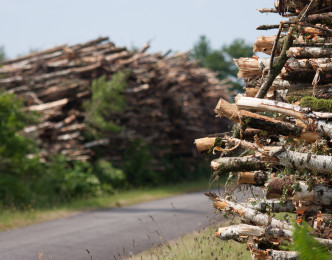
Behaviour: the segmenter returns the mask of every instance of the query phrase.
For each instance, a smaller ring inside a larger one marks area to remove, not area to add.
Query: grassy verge
[[[65,203],[51,208],[35,209],[29,206],[24,210],[8,209],[1,210],[0,215],[0,231],[21,227],[42,222],[56,219],[67,216],[82,211],[104,208],[108,208],[126,206],[148,201],[164,198],[175,195],[201,190],[207,189],[208,179],[203,179],[201,180],[172,185],[168,185],[161,187],[136,189],[125,191],[119,191],[118,193],[111,195],[94,198],[76,200],[69,203]]]
[[[156,246],[155,248],[145,251],[137,255],[129,257],[127,260],[132,260],[130,259],[139,260],[143,259],[152,260],[181,260],[204,259],[222,260],[224,259],[233,260],[244,259],[242,260],[251,259],[250,252],[246,250],[246,245],[238,243],[234,241],[221,241],[213,235],[218,227],[229,225],[229,221],[219,226],[208,227],[202,231],[187,234],[181,237],[181,239],[175,241],[171,241],[165,244]]]
[[[221,241],[213,235],[219,227],[232,225],[241,223],[238,218],[233,221],[226,221],[219,225],[214,225],[205,229],[202,231],[192,233],[182,236],[179,240],[171,241],[162,245],[158,245],[137,255],[131,256],[126,260],[140,260],[144,259],[151,260],[179,260],[206,259],[221,260],[225,259],[230,260],[235,260],[242,259],[240,260],[252,259],[250,253],[246,248],[246,244],[242,244],[231,240],[229,241]],[[286,213],[278,213],[273,217],[283,220],[285,217]],[[288,213],[289,219],[295,219],[295,214]]]

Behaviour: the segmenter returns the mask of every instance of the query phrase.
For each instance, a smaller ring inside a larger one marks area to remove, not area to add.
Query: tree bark
[[[238,178],[237,183],[240,184],[252,184],[258,186],[264,186],[265,183],[268,179],[269,175],[267,172],[261,171],[256,171],[252,172],[241,172],[238,174]]]
[[[295,206],[292,201],[287,201],[271,200],[267,200],[265,201],[259,201],[259,202],[252,205],[251,203],[246,203],[245,206],[259,211],[260,212],[264,213],[269,212],[291,212],[291,213],[295,212],[296,209]]]
[[[291,104],[272,100],[260,99],[248,97],[243,96],[239,95],[236,98],[236,104],[239,109],[254,111],[267,112],[265,111],[280,113],[299,119],[309,121],[309,118],[320,119],[327,119],[332,118],[332,113],[324,112],[318,112],[312,111],[312,109],[307,107],[303,107],[296,105]]]
[[[251,156],[247,156],[249,157],[229,157],[219,158],[212,161],[211,162],[211,167],[216,174],[220,175],[231,172],[252,171],[258,170],[262,170],[266,168],[266,166],[263,160],[259,157]]]
[[[332,18],[332,12],[326,12],[328,13],[314,14],[308,15],[304,20],[305,22],[314,23],[326,23],[331,24]]]
[[[317,155],[310,153],[303,153],[287,150],[283,148],[277,148],[270,151],[270,156],[279,160],[278,163],[286,167],[297,168],[295,169],[303,170],[305,169],[322,173],[332,173],[332,156],[322,155]]]
[[[286,240],[290,241],[292,236],[292,232],[293,231],[284,229],[267,227],[265,228],[257,226],[250,225],[244,224],[240,224],[238,225],[234,225],[226,227],[219,228],[215,235],[222,240],[233,240],[239,238],[237,237],[242,237],[251,236],[258,237],[257,241],[261,238],[267,238],[268,240],[272,238],[276,239],[280,242],[284,240]]]
[[[332,57],[332,48],[327,48],[321,47],[323,48],[317,47],[291,47],[287,52],[287,57],[304,58],[322,58],[326,57],[328,58]]]
[[[227,100],[220,99],[215,109],[215,111],[219,117],[224,117],[224,116],[233,121],[239,123],[251,128],[264,130],[264,131],[287,136],[300,137],[304,131],[303,127],[300,127],[292,124],[253,113],[246,111],[237,109],[237,106],[226,101]]]
[[[330,66],[332,62],[332,58],[324,58],[318,57],[320,58],[302,59],[291,59],[287,61],[287,58],[284,58],[285,62],[278,72],[277,77],[280,73],[284,73],[291,71],[299,71],[308,70],[315,71],[315,68],[320,67],[323,71],[328,71],[332,70],[332,65]],[[234,59],[234,63],[237,65],[239,70],[238,74],[238,78],[245,78],[254,76],[261,75],[264,70],[269,70],[269,66],[270,58],[261,58],[253,57],[251,58],[244,58]]]
[[[291,230],[292,228],[291,224],[287,223],[286,221],[282,221],[271,217],[265,214],[260,213],[257,211],[234,202],[227,200],[221,198],[212,193],[205,193],[213,202],[213,207],[219,210],[223,210],[232,214],[236,214],[242,217],[248,221],[250,221],[256,225],[261,226],[270,226],[273,228],[279,228],[284,229]]]
[[[266,251],[257,249],[252,249],[251,251],[252,259],[255,260],[296,260],[298,259],[298,255],[297,252],[293,251],[283,251],[268,249]]]

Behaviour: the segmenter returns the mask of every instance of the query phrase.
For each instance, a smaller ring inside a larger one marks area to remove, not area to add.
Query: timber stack
[[[145,51],[150,45],[145,46],[141,50],[129,51],[125,48],[115,46],[106,36],[86,43],[69,46],[65,45],[56,47],[11,60],[5,61],[0,64],[0,90],[16,94],[24,99],[27,110],[36,111],[42,116],[39,123],[25,128],[25,134],[37,139],[42,149],[41,156],[46,159],[55,154],[62,154],[69,160],[90,160],[94,154],[94,148],[102,149],[111,160],[121,161],[122,152],[128,149],[131,141],[140,140],[156,149],[154,156],[158,159],[170,153],[183,157],[192,158],[192,152],[196,152],[192,147],[192,140],[202,135],[205,124],[214,127],[226,127],[225,122],[218,123],[213,119],[205,119],[204,114],[213,111],[213,103],[217,101],[221,90],[223,97],[228,99],[227,84],[220,83],[215,74],[209,70],[201,67],[189,59],[188,53],[168,54],[150,54]],[[91,99],[91,83],[102,76],[109,80],[118,72],[123,72],[126,76],[127,85],[122,92],[126,105],[124,110],[104,111],[108,119],[121,127],[121,131],[117,133],[109,133],[107,137],[94,140],[86,138],[87,123],[86,121],[87,111],[83,109],[82,104]]]
[[[246,243],[253,259],[298,259],[298,252],[283,250],[281,246],[285,241],[292,243],[293,225],[290,221],[281,220],[272,216],[276,212],[293,212],[296,225],[301,225],[306,221],[311,227],[312,235],[316,241],[332,250],[332,114],[332,0],[314,1],[282,0],[275,2],[275,8],[259,9],[261,13],[278,13],[290,19],[277,25],[263,25],[256,28],[260,30],[278,29],[276,36],[270,37],[258,37],[254,45],[254,51],[269,54],[270,58],[260,58],[256,57],[235,59],[235,63],[239,69],[238,77],[245,81],[245,94],[238,94],[233,105],[221,98],[215,109],[217,116],[227,118],[237,124],[233,132],[212,135],[195,141],[198,152],[212,156],[211,167],[216,179],[225,174],[232,176],[237,175],[230,190],[226,190],[223,196],[212,193],[205,193],[213,202],[214,208],[225,213],[240,216],[244,223],[221,228],[216,232],[216,236],[222,240],[233,240]],[[236,200],[232,192],[243,185],[249,188],[256,186],[262,187],[265,195],[258,198],[251,198],[245,203]]]

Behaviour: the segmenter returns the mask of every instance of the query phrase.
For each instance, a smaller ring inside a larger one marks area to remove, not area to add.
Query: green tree
[[[95,137],[104,135],[111,132],[118,132],[122,130],[121,126],[118,125],[110,119],[110,113],[115,112],[113,113],[120,112],[127,108],[127,105],[124,98],[123,91],[128,85],[126,76],[123,72],[119,72],[114,74],[111,80],[107,81],[105,76],[101,76],[100,78],[96,79],[92,82],[91,89],[92,95],[91,100],[85,103],[84,107],[87,112],[86,120],[88,124],[89,134]]]
[[[0,48],[0,62],[5,60],[6,59],[5,50],[4,52],[4,48],[2,45]]]
[[[36,151],[36,146],[34,142],[18,133],[24,128],[27,123],[31,123],[32,117],[27,114],[23,109],[23,103],[13,95],[0,93],[0,170],[1,174],[0,183],[0,201],[4,204],[8,204],[27,203],[31,197],[31,185],[37,177],[41,166],[38,159],[35,155]]]
[[[253,53],[251,45],[246,43],[243,39],[235,39],[232,43],[228,45],[224,45],[219,49],[212,49],[210,41],[204,36],[200,36],[200,38],[194,46],[191,56],[193,59],[198,60],[200,65],[204,67],[209,68],[214,71],[218,73],[218,79],[223,80],[229,78],[232,80],[233,90],[238,90],[236,91],[243,92],[241,81],[237,80],[236,73],[237,75],[238,70],[233,61],[234,58],[249,57],[253,55]]]

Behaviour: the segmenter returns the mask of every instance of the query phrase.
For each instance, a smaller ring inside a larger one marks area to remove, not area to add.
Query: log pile
[[[5,61],[0,64],[0,89],[11,93],[15,93],[24,99],[27,110],[40,112],[41,116],[39,124],[30,126],[25,128],[25,134],[38,139],[43,151],[41,155],[46,158],[55,154],[64,154],[68,160],[90,160],[94,153],[93,148],[97,146],[103,146],[105,151],[115,160],[120,159],[124,150],[128,148],[128,143],[134,140],[141,139],[146,143],[156,148],[155,157],[160,159],[166,154],[171,152],[176,155],[192,157],[192,140],[205,132],[204,124],[223,129],[228,126],[223,122],[219,122],[217,127],[215,119],[205,119],[204,114],[213,110],[213,104],[218,98],[220,91],[224,97],[228,98],[227,85],[218,81],[215,74],[207,69],[202,68],[188,58],[188,53],[181,53],[170,55],[164,55],[160,53],[152,54],[146,53],[147,45],[141,50],[135,51],[129,51],[125,48],[115,46],[106,36],[86,43],[69,46],[65,45],[56,47],[11,60]],[[109,111],[110,118],[123,127],[123,132],[109,136],[105,139],[87,141],[84,134],[86,127],[86,113],[82,107],[83,102],[90,99],[91,93],[91,81],[103,75],[110,80],[114,74],[120,71],[126,72],[128,85],[123,94],[128,107],[125,111],[117,112]]]
[[[286,242],[292,243],[293,223],[273,217],[275,212],[292,212],[296,218],[296,224],[301,226],[304,220],[311,226],[314,239],[331,251],[332,245],[332,124],[332,1],[310,1],[280,0],[275,3],[275,7],[271,9],[259,9],[260,12],[280,13],[284,17],[290,17],[288,21],[284,21],[277,25],[265,25],[257,28],[261,30],[279,29],[277,35],[272,37],[259,37],[254,45],[254,51],[269,54],[270,58],[242,58],[234,60],[239,69],[238,77],[245,80],[245,94],[239,94],[232,105],[221,97],[214,110],[219,118],[227,118],[237,124],[233,132],[213,134],[195,141],[198,152],[212,156],[211,166],[214,178],[218,179],[221,175],[238,176],[231,187],[223,196],[210,193],[205,193],[213,202],[213,206],[216,210],[241,217],[244,224],[220,228],[215,235],[222,240],[234,240],[247,244],[247,249],[251,251],[252,259],[298,259],[298,253],[294,251],[286,251],[280,246]],[[242,186],[248,187],[259,186],[264,191],[265,197],[251,198],[245,203],[237,202],[232,192]]]

